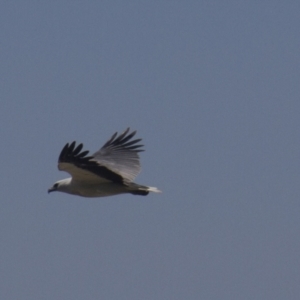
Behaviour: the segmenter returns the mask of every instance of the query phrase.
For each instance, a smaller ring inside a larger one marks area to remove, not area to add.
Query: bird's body
[[[73,177],[57,181],[47,192],[59,191],[84,197],[102,197],[128,193],[135,195],[146,195],[150,192],[160,192],[157,188],[140,185],[132,182],[140,170],[139,156],[138,154],[141,150],[142,145],[136,145],[142,139],[131,140],[136,132],[129,133],[129,127],[125,132],[117,136],[116,132],[107,143],[98,151],[91,156],[86,156],[90,151],[81,151],[84,145],[80,144],[76,147],[76,143],[66,144],[60,154],[58,162],[58,169],[68,172]]]

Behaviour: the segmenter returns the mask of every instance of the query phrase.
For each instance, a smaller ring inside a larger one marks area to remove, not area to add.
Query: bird
[[[118,135],[116,131],[107,142],[96,152],[88,157],[89,151],[82,151],[83,144],[76,145],[76,141],[66,144],[61,151],[58,160],[58,170],[68,172],[72,177],[60,180],[54,183],[52,187],[48,189],[48,193],[55,191],[86,197],[103,197],[121,194],[128,194],[146,196],[149,192],[160,193],[161,191],[155,187],[146,186],[135,183],[133,181],[140,171],[139,152],[144,151],[139,143],[142,139],[131,139],[136,135],[136,131],[131,132],[129,127],[124,132]]]

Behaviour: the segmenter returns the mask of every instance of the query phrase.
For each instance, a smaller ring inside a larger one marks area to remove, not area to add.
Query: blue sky
[[[300,292],[300,247],[299,156],[300,68],[299,3],[295,1],[123,1],[4,1],[0,12],[1,40],[0,62],[1,89],[0,134],[2,143],[0,233],[0,299],[50,299],[229,299],[298,299]],[[127,195],[94,199],[87,199],[60,193],[47,194],[47,189],[57,180],[69,176],[57,171],[57,158],[64,144],[74,140],[84,143],[86,149],[96,152],[115,131],[122,131],[129,126],[137,130],[147,150],[141,154],[142,171],[135,182],[159,187],[164,193],[142,197]]]

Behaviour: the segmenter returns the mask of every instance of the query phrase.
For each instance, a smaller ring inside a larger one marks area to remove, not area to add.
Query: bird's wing
[[[142,139],[130,140],[136,132],[129,133],[129,127],[125,132],[119,135],[116,132],[105,144],[102,148],[91,156],[87,156],[90,151],[81,151],[83,147],[83,144],[76,145],[75,141],[70,144],[66,144],[60,154],[58,162],[58,168],[71,174],[72,178],[77,181],[98,182],[115,182],[120,183],[131,182],[136,177],[140,170],[140,166],[138,152],[139,152],[144,150],[138,149],[143,145],[135,145]]]
[[[142,140],[140,139],[131,140],[136,135],[136,131],[130,132],[130,128],[128,128],[121,134],[119,136],[117,132],[108,140],[100,150],[93,154],[94,160],[97,164],[105,167],[109,170],[122,177],[124,182],[132,182],[140,171],[140,165],[138,152],[145,151],[140,149],[144,145],[137,144]]]
[[[123,179],[120,175],[116,174],[104,166],[99,165],[95,160],[93,156],[87,156],[89,151],[81,151],[83,147],[83,144],[79,144],[76,148],[76,143],[75,141],[70,144],[65,145],[60,154],[58,162],[58,168],[59,170],[68,172],[72,177],[76,181],[92,183],[111,182],[111,181],[116,182],[122,183]]]

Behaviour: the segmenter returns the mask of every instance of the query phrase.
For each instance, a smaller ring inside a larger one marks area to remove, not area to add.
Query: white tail
[[[147,187],[147,191],[152,192],[158,193],[162,193],[162,191],[161,191],[155,187]]]

